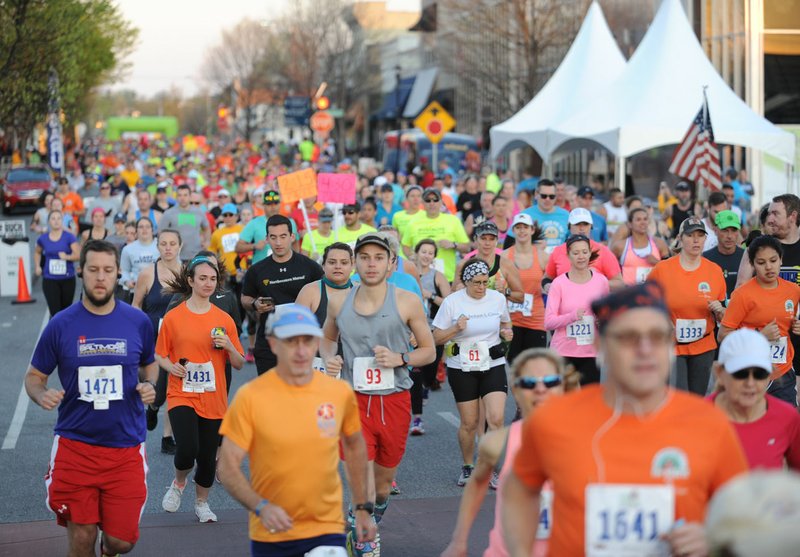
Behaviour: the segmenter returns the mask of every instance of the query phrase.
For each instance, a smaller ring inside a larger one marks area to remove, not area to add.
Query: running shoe
[[[423,422],[419,416],[413,419],[412,425],[409,433],[413,436],[422,436],[425,432]]]
[[[351,557],[380,557],[380,532],[376,532],[376,539],[372,542],[358,542],[352,529],[347,532],[346,542],[348,555]]]
[[[472,472],[474,468],[473,465],[463,465],[461,473],[457,481],[457,486],[464,487],[471,476]]]
[[[254,356],[253,351],[252,349],[248,349],[247,353],[245,356],[245,361],[248,363],[254,363]]]
[[[391,495],[398,495],[401,493],[398,485],[396,481],[397,480],[393,480],[390,492]]]
[[[196,501],[194,509],[195,509],[195,513],[200,523],[217,522],[217,516],[211,511],[207,501]]]
[[[157,427],[158,419],[158,408],[155,408],[151,405],[146,405],[146,426],[148,431],[153,431]]]
[[[495,470],[492,474],[489,484],[489,488],[496,491],[498,489],[499,485],[499,478],[498,474]]]
[[[173,437],[169,436],[167,437],[162,437],[161,446],[161,452],[170,455],[174,455],[176,451],[176,444]]]
[[[179,510],[181,503],[182,494],[185,488],[185,484],[183,487],[179,487],[175,481],[173,480],[162,500],[162,507],[164,511],[173,513]]]

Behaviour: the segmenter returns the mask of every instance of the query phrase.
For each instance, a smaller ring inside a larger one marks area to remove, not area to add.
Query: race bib
[[[540,493],[539,520],[536,538],[542,540],[549,539],[552,526],[552,512],[553,492],[550,490],[542,490]]]
[[[509,313],[521,313],[523,317],[530,317],[532,314],[533,298],[533,294],[525,293],[523,303],[508,301],[508,309]]]
[[[445,269],[445,263],[443,259],[439,258],[435,258],[433,262],[433,268],[437,271],[444,273]]]
[[[193,393],[213,392],[216,391],[215,371],[212,362],[211,361],[204,363],[194,363],[190,362],[185,365],[187,372],[183,379],[183,391]]]
[[[787,361],[787,337],[783,336],[778,339],[780,340],[770,344],[771,360],[773,364],[785,364]]]
[[[679,343],[689,343],[694,342],[704,337],[706,333],[706,329],[707,321],[704,319],[676,319],[676,341]]]
[[[586,488],[586,512],[585,521],[586,543],[585,549],[587,557],[659,557],[670,554],[666,542],[660,541],[660,535],[665,533],[674,525],[675,499],[674,489],[668,485],[589,484]]]
[[[636,283],[644,283],[647,279],[649,275],[653,268],[654,267],[637,267],[635,277]]]
[[[94,410],[108,410],[110,400],[123,400],[123,391],[122,368],[120,364],[110,366],[79,366],[78,371],[79,400],[93,403]]]
[[[469,343],[459,343],[459,359],[462,371],[468,372],[477,371],[488,371],[491,366],[491,360],[488,343],[484,341]]]
[[[48,266],[49,274],[55,276],[62,276],[67,274],[67,261],[60,259],[48,259]]]
[[[593,344],[594,338],[594,317],[590,315],[584,315],[581,319],[567,325],[566,330],[567,337],[575,340],[576,344],[581,346]]]
[[[370,392],[382,390],[394,389],[395,383],[394,368],[380,368],[374,358],[370,357],[356,357],[353,363],[353,383],[354,389],[358,392]]]
[[[231,233],[222,236],[221,241],[223,252],[226,253],[235,252],[235,247],[239,238],[239,233]]]

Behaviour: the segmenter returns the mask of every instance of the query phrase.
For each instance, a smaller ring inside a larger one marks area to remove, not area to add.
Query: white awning
[[[415,118],[428,105],[433,88],[438,72],[438,68],[434,67],[418,72],[403,113],[403,118]]]

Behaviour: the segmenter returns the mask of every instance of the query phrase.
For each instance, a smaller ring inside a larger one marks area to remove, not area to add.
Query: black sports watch
[[[374,504],[371,502],[365,502],[367,503],[357,504],[355,507],[355,511],[365,511],[369,513],[370,515],[374,514]]]
[[[407,351],[406,353],[401,353],[401,357],[404,364],[409,365],[409,359]]]

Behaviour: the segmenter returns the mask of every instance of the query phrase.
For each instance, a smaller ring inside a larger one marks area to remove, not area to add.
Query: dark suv
[[[52,176],[50,170],[44,166],[21,166],[11,168],[2,180],[2,209],[4,214],[9,214],[15,207],[24,206],[36,207],[43,192],[48,191],[52,188]]]

